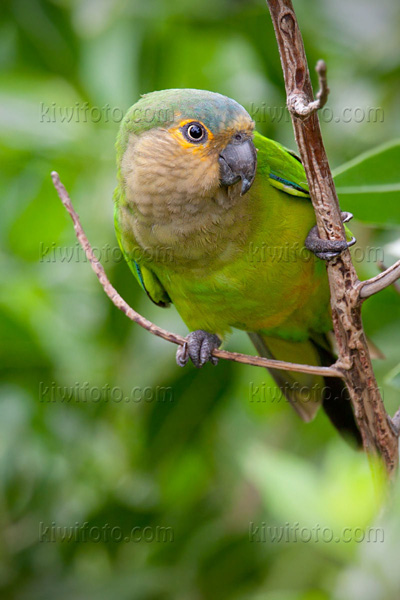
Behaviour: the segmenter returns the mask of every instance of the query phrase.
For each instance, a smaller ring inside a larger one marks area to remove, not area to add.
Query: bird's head
[[[257,164],[256,151],[252,140],[254,123],[245,109],[232,99],[216,93],[192,89],[174,89],[150,93],[144,96],[130,108],[122,123],[117,145],[121,184],[136,196],[144,191],[151,194],[161,194],[167,197],[172,195],[193,196],[210,196],[218,192],[219,188],[229,188],[235,185],[239,195],[245,194],[251,186],[255,177]]]

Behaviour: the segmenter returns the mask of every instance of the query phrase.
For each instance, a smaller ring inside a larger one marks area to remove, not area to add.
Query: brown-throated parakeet
[[[147,94],[129,109],[122,123],[117,143],[118,183],[115,193],[115,225],[119,244],[131,270],[151,300],[163,307],[173,303],[189,329],[187,355],[178,352],[178,364],[185,364],[189,355],[196,366],[216,361],[211,352],[233,327],[247,331],[260,355],[295,362],[311,364],[329,364],[334,360],[327,335],[332,328],[329,304],[329,289],[325,264],[307,248],[322,258],[331,258],[349,244],[345,241],[337,243],[335,248],[321,248],[315,229],[315,215],[309,196],[305,172],[298,158],[284,147],[254,131],[254,123],[244,108],[233,100],[219,94],[193,89],[174,89]],[[320,402],[338,429],[359,439],[348,395],[340,379],[273,370],[273,377],[301,417],[307,421],[313,418]]]

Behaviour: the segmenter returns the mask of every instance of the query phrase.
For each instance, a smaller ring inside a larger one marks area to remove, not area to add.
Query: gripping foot
[[[197,330],[190,333],[186,338],[186,343],[178,348],[176,355],[176,359],[178,366],[184,367],[190,358],[196,368],[202,367],[206,362],[210,362],[214,365],[217,365],[218,361],[217,357],[212,356],[212,351],[221,345],[221,341],[217,335],[208,333],[202,330]]]
[[[317,226],[314,226],[310,231],[305,241],[305,247],[312,252],[319,258],[323,260],[330,260],[335,258],[341,254],[344,251],[356,243],[356,238],[353,236],[350,241],[344,240],[336,240],[332,241],[328,240],[324,240],[319,237]],[[343,224],[349,221],[354,217],[350,212],[342,212],[341,215]]]

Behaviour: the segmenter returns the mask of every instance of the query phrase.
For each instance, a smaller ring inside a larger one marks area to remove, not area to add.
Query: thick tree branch
[[[182,346],[186,345],[186,338],[160,328],[142,316],[129,306],[125,300],[121,297],[109,281],[102,265],[96,257],[85,233],[67,192],[59,177],[58,173],[54,171],[50,174],[57,193],[72,219],[77,238],[83,249],[106,294],[118,309],[125,313],[127,317],[151,333],[168,341]],[[343,377],[342,371],[334,365],[330,367],[313,366],[287,362],[231,352],[219,349],[215,349],[212,354],[218,358],[255,366],[320,375],[327,377]]]
[[[291,114],[296,140],[305,170],[316,217],[320,239],[343,240],[345,235],[337,196],[323,143],[316,110],[320,107],[327,95],[326,70],[320,66],[319,71],[321,90],[318,101],[314,100],[309,72],[301,34],[291,0],[267,0],[278,44],[285,82],[288,107]],[[327,264],[330,287],[333,324],[339,351],[339,362],[344,369],[344,376],[350,395],[357,423],[361,433],[365,450],[370,454],[381,456],[389,476],[394,473],[398,464],[398,437],[391,420],[385,410],[374,375],[368,348],[362,325],[361,314],[362,299],[359,292],[364,286],[360,284],[348,250]],[[376,284],[365,282],[365,289]]]

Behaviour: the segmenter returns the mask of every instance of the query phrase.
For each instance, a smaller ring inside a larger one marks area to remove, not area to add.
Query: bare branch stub
[[[186,338],[160,328],[131,308],[115,289],[109,281],[102,265],[96,257],[85,233],[66,189],[60,180],[58,173],[53,171],[51,175],[54,186],[64,206],[70,215],[73,222],[76,235],[88,259],[106,294],[117,308],[121,310],[127,317],[151,333],[168,341],[182,346],[186,345]],[[325,377],[343,377],[343,372],[335,365],[328,367],[323,367],[293,363],[260,357],[231,352],[215,348],[213,355],[219,358],[253,366],[321,375]]]
[[[327,101],[329,94],[330,90],[328,86],[327,77],[327,69],[326,64],[324,60],[320,59],[317,63],[316,67],[316,71],[318,75],[319,81],[319,90],[316,95],[318,102],[319,100],[319,105],[318,110],[324,107]]]
[[[319,60],[316,65],[316,69],[319,79],[319,90],[316,95],[317,99],[310,102],[307,99],[306,95],[301,92],[294,93],[287,98],[287,105],[290,112],[295,116],[302,119],[308,118],[313,113],[322,108],[326,104],[330,90],[327,84],[327,68],[324,60]]]
[[[310,193],[316,216],[319,238],[337,241],[345,238],[338,200],[322,138],[316,110],[326,101],[328,91],[325,65],[317,65],[321,90],[314,101],[311,82],[301,34],[291,0],[267,0],[277,40],[284,77],[288,106],[291,114],[295,136],[308,181]],[[362,324],[360,291],[364,286],[360,284],[348,250],[327,264],[327,269],[331,294],[332,319],[339,353],[338,364],[342,365],[344,377],[349,391],[357,423],[362,436],[364,448],[369,454],[376,454],[382,457],[388,475],[392,476],[398,466],[398,438],[392,426],[392,422],[385,410],[375,378]]]

